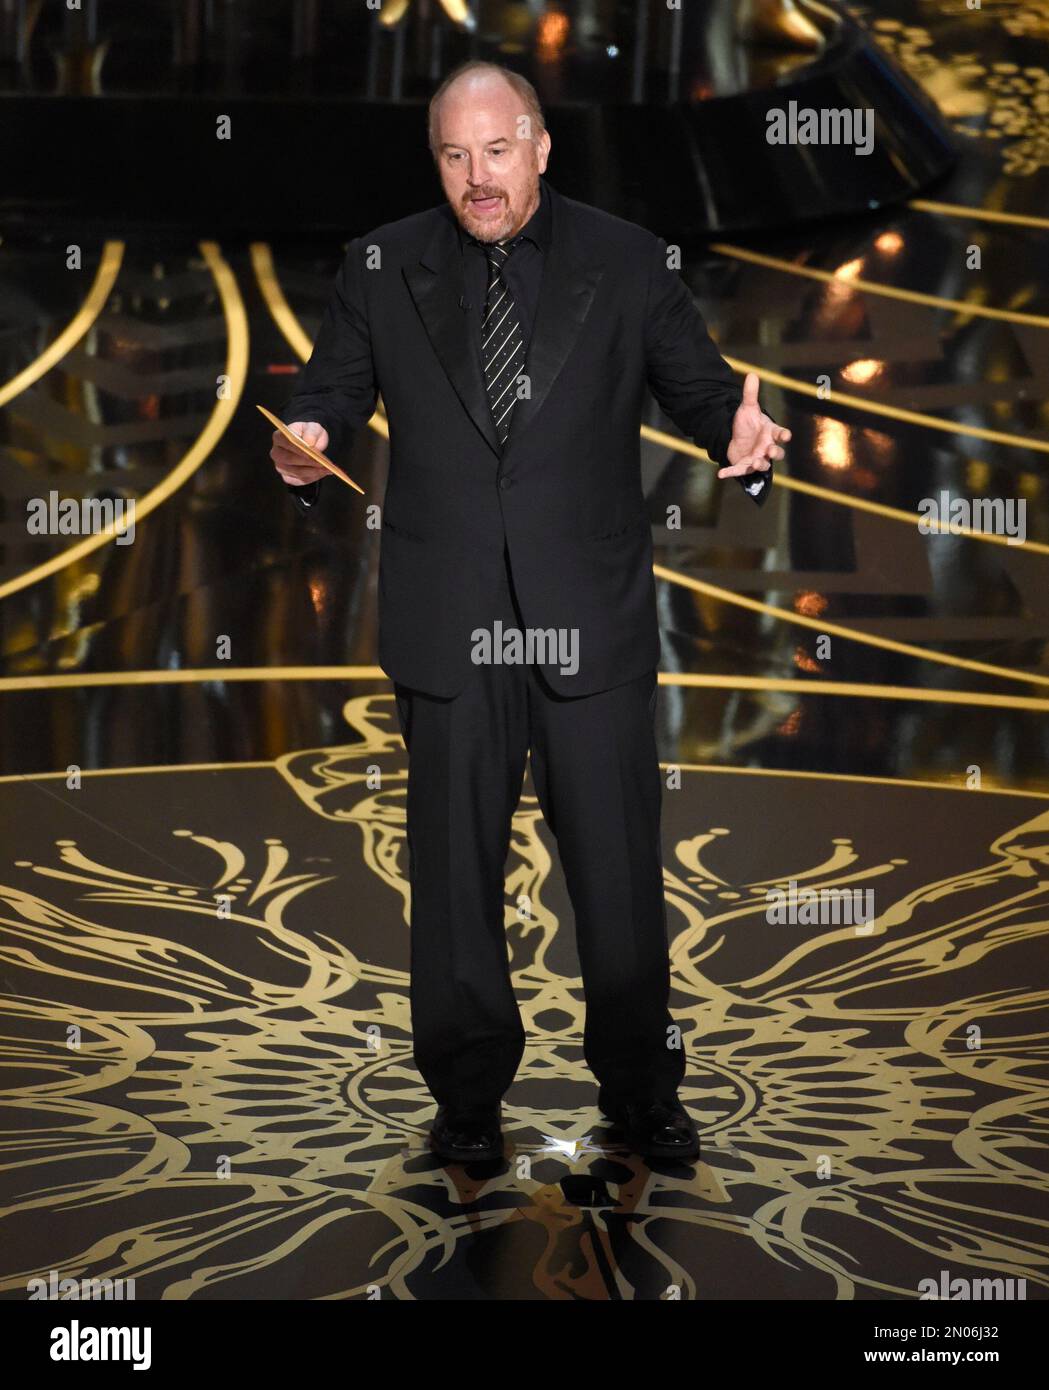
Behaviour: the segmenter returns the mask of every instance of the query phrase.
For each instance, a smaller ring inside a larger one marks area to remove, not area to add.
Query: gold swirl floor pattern
[[[914,1299],[923,1277],[1024,1278],[1029,1298],[1045,1297],[1047,1273],[1044,991],[1037,989],[1049,890],[1049,809],[1028,796],[838,781],[831,796],[822,778],[684,769],[664,792],[665,881],[673,960],[673,1010],[690,1062],[682,1097],[701,1129],[703,1156],[696,1166],[645,1164],[609,1137],[581,1051],[583,1003],[567,898],[548,832],[526,785],[506,871],[506,927],[515,987],[530,1043],[505,1105],[506,1161],[474,1169],[439,1165],[424,1143],[434,1108],[413,1065],[409,1023],[403,752],[388,695],[355,699],[345,746],[303,750],[266,765],[87,776],[75,793],[61,779],[8,779],[0,788],[8,844],[1,870],[7,1131],[0,1230],[0,1295],[17,1299],[33,1276],[135,1278],[138,1298],[425,1299]],[[854,890],[869,909],[850,923],[769,922],[767,892],[790,886]]]

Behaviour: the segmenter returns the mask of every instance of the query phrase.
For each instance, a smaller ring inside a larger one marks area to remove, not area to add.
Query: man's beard
[[[507,238],[514,232],[518,221],[516,209],[509,201],[506,191],[501,189],[496,192],[503,199],[504,207],[503,215],[497,223],[481,219],[472,211],[469,198],[460,208],[460,219],[465,228],[475,239],[484,243],[494,243]],[[534,199],[538,189],[538,180],[534,189],[530,190],[530,198]],[[526,197],[525,204],[530,200]]]

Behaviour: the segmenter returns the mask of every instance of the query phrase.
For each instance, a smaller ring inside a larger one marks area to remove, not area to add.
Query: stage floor
[[[281,408],[311,341],[343,249],[337,243],[200,241],[176,228],[128,236],[119,225],[84,246],[84,269],[66,270],[66,239],[22,230],[0,244],[2,431],[0,934],[6,1111],[0,1202],[0,1295],[18,1300],[33,1276],[135,1278],[138,1298],[659,1299],[913,1299],[927,1277],[1024,1279],[1029,1300],[1048,1289],[1045,959],[1049,874],[1049,477],[1046,60],[1031,61],[1038,11],[986,10],[972,24],[933,5],[879,5],[879,39],[936,93],[963,141],[958,174],[929,201],[792,236],[686,247],[684,273],[732,364],[761,373],[763,403],[795,436],[767,506],[757,509],[651,409],[641,441],[663,635],[659,723],[674,1010],[691,1063],[683,1095],[704,1144],[697,1165],[643,1164],[602,1121],[581,1051],[583,1008],[569,907],[553,843],[526,783],[507,866],[506,937],[530,1045],[505,1107],[505,1162],[475,1168],[440,1165],[424,1144],[434,1108],[412,1063],[408,1004],[403,751],[389,684],[375,663],[376,540],[360,500],[329,479],[322,506],[301,518],[268,461],[269,431],[253,404]],[[25,499],[49,493],[138,498],[135,541],[25,534]],[[946,490],[953,497],[1027,499],[1025,538],[919,534],[917,507]],[[862,924],[768,923],[767,890],[787,886],[868,892]],[[388,444],[381,411],[342,463],[381,502]],[[682,507],[682,530],[665,530],[669,506]]]
[[[504,1105],[506,1160],[477,1166],[441,1165],[424,1142],[434,1107],[411,1061],[402,801],[404,765],[389,695],[354,696],[347,710],[353,741],[265,762],[89,774],[75,797],[55,778],[5,783],[2,798],[23,856],[6,870],[4,925],[6,1062],[14,1097],[5,1119],[4,1290],[16,1297],[31,1275],[134,1277],[138,1299],[367,1297],[497,1299],[914,1299],[923,1277],[1026,1277],[1029,1298],[1044,1292],[1046,1154],[1039,1066],[1043,1057],[1046,799],[716,768],[687,770],[665,800],[666,894],[673,938],[674,1009],[690,1062],[681,1096],[702,1132],[699,1164],[643,1163],[601,1119],[581,1051],[583,1003],[563,881],[530,788],[519,809],[507,872],[507,939],[529,1047]],[[874,908],[863,925],[767,924],[765,887],[795,882],[859,886]],[[381,770],[383,790],[368,790],[367,768]]]

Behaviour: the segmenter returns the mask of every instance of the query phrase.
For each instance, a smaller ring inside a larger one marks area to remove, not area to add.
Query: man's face
[[[516,235],[539,204],[539,177],[545,170],[551,141],[548,133],[536,134],[518,96],[506,82],[490,75],[480,78],[465,78],[448,89],[439,105],[437,162],[445,194],[463,229],[483,242],[494,242]]]

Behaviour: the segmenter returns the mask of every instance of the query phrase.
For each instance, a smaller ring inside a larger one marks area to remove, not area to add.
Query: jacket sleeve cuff
[[[303,485],[284,484],[296,502],[307,508],[311,507],[318,501],[320,486],[323,480],[319,479],[311,483]]]
[[[770,461],[768,469],[758,474],[739,477],[737,480],[752,499],[759,505],[763,505],[771,490],[775,463]]]

